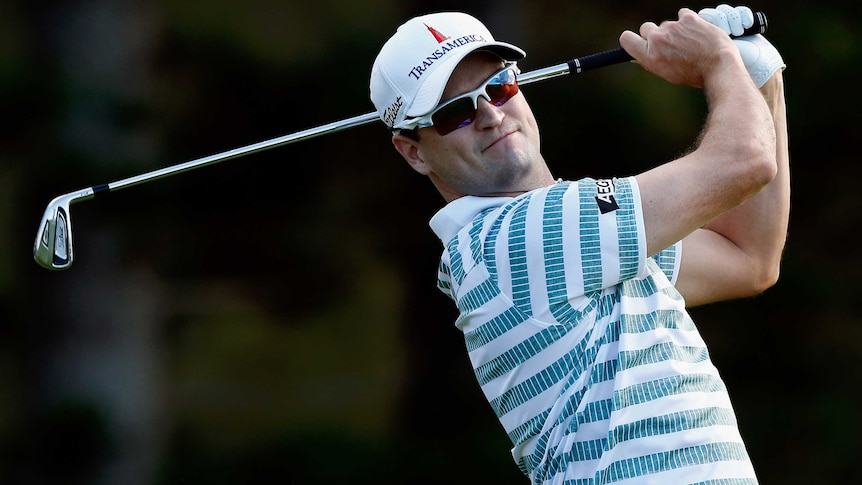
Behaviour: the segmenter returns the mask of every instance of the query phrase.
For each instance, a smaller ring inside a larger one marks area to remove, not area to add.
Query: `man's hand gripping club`
[[[785,63],[776,48],[761,34],[738,37],[732,41],[737,45],[744,64],[752,79],[758,88],[762,87],[775,72],[786,67]],[[722,29],[728,35],[741,36],[745,29],[754,25],[754,15],[750,8],[743,6],[733,7],[723,4],[713,8],[705,8],[697,12],[699,16]]]
[[[620,45],[646,70],[674,84],[687,85],[699,88],[707,88],[711,79],[726,79],[745,72],[745,67],[736,47],[728,35],[720,28],[706,21],[693,11],[687,8],[681,8],[678,14],[678,21],[665,21],[658,25],[652,22],[646,22],[639,28],[639,35],[631,31],[624,31],[619,38]]]

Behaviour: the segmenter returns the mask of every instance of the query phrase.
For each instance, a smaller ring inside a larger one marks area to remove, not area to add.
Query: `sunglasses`
[[[439,105],[427,114],[408,121],[413,127],[418,128],[433,126],[439,135],[443,136],[472,123],[475,119],[478,108],[478,98],[481,96],[491,104],[498,107],[504,104],[519,92],[517,80],[518,69],[514,64],[510,64],[490,77],[476,89],[453,98]]]

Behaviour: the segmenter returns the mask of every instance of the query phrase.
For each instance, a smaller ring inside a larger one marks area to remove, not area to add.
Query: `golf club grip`
[[[634,59],[622,48],[617,48],[610,50],[588,55],[567,61],[570,72],[577,73],[621,63]],[[754,12],[754,24],[745,30],[741,36],[730,36],[733,37],[739,37],[748,35],[761,34],[766,32],[768,25],[766,17],[763,12]]]

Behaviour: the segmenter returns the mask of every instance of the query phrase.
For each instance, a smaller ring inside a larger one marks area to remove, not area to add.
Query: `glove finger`
[[[730,27],[728,23],[726,14],[718,9],[712,8],[704,8],[698,12],[698,15],[705,20],[719,27],[728,35],[731,33]]]
[[[744,6],[740,6],[735,9],[740,16],[743,28],[747,29],[754,25],[754,15],[752,11],[749,7]]]
[[[739,36],[743,34],[744,30],[741,17],[738,11],[734,8],[726,4],[721,4],[715,8],[725,14],[729,28],[729,33],[735,36]]]

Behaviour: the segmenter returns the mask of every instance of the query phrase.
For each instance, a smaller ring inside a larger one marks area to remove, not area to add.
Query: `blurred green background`
[[[617,46],[620,31],[676,16],[678,2],[451,1],[323,0],[315,2],[98,0],[29,2],[12,0],[0,9],[0,484],[116,484],[137,485],[269,483],[312,484],[526,484],[510,458],[509,443],[474,381],[451,304],[434,286],[440,245],[426,223],[443,202],[432,186],[397,157],[381,124],[369,125],[172,177],[73,206],[76,264],[66,272],[50,272],[35,265],[30,252],[43,209],[54,196],[372,111],[366,90],[370,67],[381,44],[409,16],[436,10],[464,10],[485,21],[497,38],[526,48],[525,72]],[[764,0],[749,6],[768,13],[772,39],[790,66],[786,72],[793,182],[791,226],[781,281],[763,296],[691,310],[731,391],[752,458],[763,483],[848,483],[857,474],[862,336],[858,296],[860,197],[857,185],[860,98],[855,91],[860,53],[860,5]],[[673,158],[693,144],[705,114],[700,91],[668,85],[631,64],[524,87],[543,132],[543,149],[555,175],[567,178],[634,174]]]

